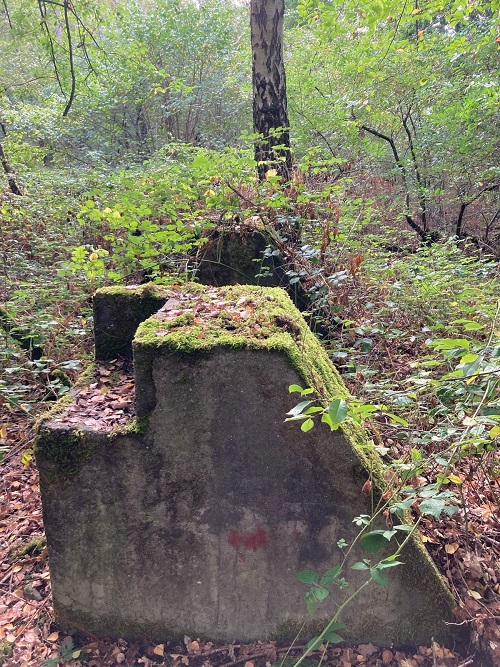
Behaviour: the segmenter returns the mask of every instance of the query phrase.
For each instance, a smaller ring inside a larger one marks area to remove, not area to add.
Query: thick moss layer
[[[208,352],[217,347],[227,347],[235,349],[261,349],[284,352],[307,385],[315,389],[320,397],[326,401],[338,396],[347,397],[348,393],[340,377],[320,344],[294,306],[283,289],[252,286],[229,286],[216,289],[193,284],[188,285],[173,292],[182,298],[178,309],[184,311],[171,320],[161,320],[155,314],[139,326],[134,341],[134,348],[155,347],[165,347],[184,352]],[[197,315],[197,310],[202,303],[209,309]]]

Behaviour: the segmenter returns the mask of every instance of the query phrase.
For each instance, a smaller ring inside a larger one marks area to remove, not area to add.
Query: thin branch
[[[3,4],[5,12],[10,29],[13,29],[13,26],[11,20],[9,11],[6,0],[3,0]]]
[[[481,197],[484,193],[496,190],[500,188],[500,183],[494,183],[490,185],[485,187],[466,201],[461,203],[461,204],[457,220],[455,235],[460,238],[463,232],[462,233],[463,220],[466,208],[471,204]],[[490,224],[493,222],[499,213],[498,211],[493,218]]]
[[[399,30],[400,24],[406,9],[407,4],[408,0],[405,0],[402,10],[398,18],[395,28],[394,33],[384,54],[379,63],[379,64],[383,62],[387,56],[393,44]]]
[[[70,95],[62,115],[63,117],[67,116],[71,108],[75,96],[76,88],[76,74],[74,64],[73,44],[72,41],[71,29],[69,21],[69,15],[68,10],[69,0],[64,0],[64,16],[68,46],[69,63],[70,67],[71,85]]]
[[[8,88],[12,88],[26,86],[32,83],[42,80],[50,80],[54,78],[50,76],[40,76],[18,83],[10,83]]]
[[[294,110],[298,115],[302,117],[312,126],[313,130],[324,142],[327,146],[333,158],[337,160],[338,158],[333,148],[330,143],[325,134],[316,128],[314,124],[306,114],[300,111],[292,105],[289,107]],[[339,169],[340,175],[344,175],[342,169],[339,164],[337,167]],[[315,89],[318,90],[318,88]]]
[[[42,28],[46,33],[49,41],[50,55],[50,59],[52,63],[58,84],[59,87],[62,93],[65,94],[58,68],[54,48],[53,40],[48,27],[47,20],[46,9],[44,3],[49,0],[38,0],[38,5],[41,17],[41,22]]]
[[[427,204],[424,192],[424,183],[423,183],[417,158],[411,131],[408,125],[409,120],[411,124],[415,135],[416,135],[416,129],[412,117],[412,104],[410,104],[405,115],[401,112],[401,120],[406,134],[416,180],[418,191],[418,196],[421,212],[422,227],[425,233],[427,230]]]
[[[405,218],[408,224],[419,236],[422,240],[426,241],[428,240],[428,236],[425,230],[421,228],[418,224],[412,217],[409,212],[410,196],[406,169],[400,158],[398,151],[393,138],[365,125],[361,125],[360,127],[367,132],[388,142],[391,148],[395,162],[400,172],[405,191],[405,201],[406,207]]]

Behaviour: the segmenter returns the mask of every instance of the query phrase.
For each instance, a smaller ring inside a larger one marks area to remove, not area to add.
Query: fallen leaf
[[[365,657],[368,657],[372,655],[378,651],[378,648],[371,643],[367,643],[369,644],[361,644],[357,646],[357,651]]]
[[[370,495],[372,488],[372,484],[371,480],[367,480],[364,484],[362,488],[362,494],[366,495]]]
[[[59,636],[59,631],[58,633],[57,631],[52,633],[47,637],[47,641],[54,642],[58,640]]]
[[[159,644],[154,647],[153,652],[155,655],[162,656],[164,655],[164,651],[165,645],[163,644]]]
[[[453,543],[447,544],[445,545],[445,549],[446,553],[451,554],[455,553],[459,547],[459,544],[455,542]]]
[[[382,661],[385,665],[391,663],[394,658],[394,654],[389,650],[384,650],[382,654]]]

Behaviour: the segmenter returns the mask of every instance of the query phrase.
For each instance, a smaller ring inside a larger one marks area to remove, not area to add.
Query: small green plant
[[[13,645],[6,641],[0,642],[0,666],[7,662],[12,655],[13,651]]]
[[[309,614],[314,614],[318,605],[329,597],[334,586],[340,593],[341,598],[336,600],[337,611],[319,635],[310,640],[303,655],[296,663],[295,667],[302,663],[309,651],[319,648],[322,644],[343,642],[343,637],[337,633],[345,627],[341,620],[342,611],[371,583],[384,587],[390,584],[383,570],[405,564],[399,559],[404,547],[418,528],[423,518],[429,516],[439,519],[443,515],[451,515],[458,511],[458,499],[454,491],[442,488],[446,484],[457,481],[449,471],[453,457],[447,458],[430,456],[425,462],[422,453],[414,449],[410,461],[396,461],[387,467],[387,487],[380,491],[380,499],[373,503],[372,514],[356,516],[352,522],[361,529],[350,545],[343,538],[336,543],[341,552],[340,562],[322,573],[311,570],[304,570],[296,574],[297,579],[308,586],[305,601]],[[301,428],[306,433],[315,426],[314,418],[321,415],[321,422],[327,424],[331,430],[338,430],[347,419],[358,423],[381,412],[396,424],[408,424],[396,415],[386,412],[386,406],[367,404],[357,401],[348,402],[343,398],[336,398],[325,407],[312,397],[300,402],[287,413],[286,421],[302,421]],[[363,550],[370,554],[385,550],[393,539],[397,544],[392,554],[377,561],[370,558],[364,558],[349,566],[351,570],[366,573],[367,579],[353,590],[348,577],[348,560],[354,547],[358,542]],[[442,466],[442,471],[434,483],[420,481],[422,473],[430,464],[430,460]],[[315,390],[294,384],[289,386],[289,393],[299,393],[301,397],[312,396]],[[372,494],[373,488],[372,482],[369,478],[361,491],[367,495]],[[417,517],[413,524],[406,523],[412,511]],[[386,528],[378,528],[379,520],[385,517]]]
[[[66,661],[82,659],[82,650],[75,648],[74,642],[71,637],[67,637],[62,643],[59,650],[59,655],[56,657],[51,657],[42,664],[41,667],[59,667],[61,660]]]

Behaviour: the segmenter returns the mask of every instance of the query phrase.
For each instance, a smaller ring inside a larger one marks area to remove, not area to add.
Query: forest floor
[[[0,407],[0,445],[7,449],[0,466],[0,664],[4,667],[110,666],[149,667],[156,665],[203,667],[247,667],[292,666],[303,650],[303,646],[291,648],[264,641],[251,644],[216,645],[188,636],[179,644],[152,644],[101,639],[80,633],[68,637],[57,626],[54,617],[37,473],[32,454],[36,413],[46,409],[48,361],[44,367],[17,361],[20,352],[15,351],[15,367],[3,388]],[[498,299],[490,264],[477,268],[479,284],[475,292],[468,288],[470,265],[476,272],[476,263],[461,265],[455,253],[449,258],[439,250],[431,257],[409,254],[398,264],[389,259],[373,278],[364,268],[362,253],[340,259],[332,270],[343,281],[334,294],[335,308],[344,307],[344,326],[336,343],[344,357],[357,362],[356,370],[343,376],[353,396],[378,402],[366,387],[376,379],[386,395],[398,385],[404,398],[415,363],[429,355],[427,317],[433,307],[438,335],[449,334],[448,323],[458,318],[476,319],[487,280],[490,285],[490,302]],[[334,667],[494,667],[500,665],[500,465],[497,448],[477,456],[463,456],[454,468],[460,510],[452,516],[423,517],[420,524],[422,539],[457,600],[456,623],[469,639],[461,646],[380,647],[367,644],[352,646],[331,645],[308,656],[305,667],[323,662]],[[73,360],[89,359],[92,342],[90,335],[88,297],[92,290],[74,280],[57,280],[54,270],[68,230],[59,229],[51,236],[44,224],[30,242],[18,242],[19,225],[14,218],[12,228],[5,228],[4,286],[0,283],[0,301],[20,304],[16,316],[40,323],[43,310],[46,354],[50,362],[76,377],[79,371]],[[415,419],[413,429],[406,429],[406,440],[397,440],[394,427],[383,417],[368,420],[374,442],[386,445],[393,460],[410,456],[414,448],[430,451],[446,442],[438,439],[438,424],[428,418],[429,406],[415,402],[409,407]],[[1,349],[3,366],[13,365],[10,342]],[[450,408],[446,423],[471,423]],[[422,287],[429,289],[429,299],[422,298]],[[433,483],[435,470],[422,483]],[[419,433],[426,431],[428,439],[418,441]],[[37,299],[48,299],[40,308]],[[46,248],[46,256],[40,259],[41,249]],[[14,388],[23,399],[14,397]],[[413,262],[409,270],[403,262]],[[22,405],[34,406],[30,412]]]
[[[8,414],[6,441],[11,450],[1,463],[0,492],[1,505],[0,522],[0,585],[1,589],[0,616],[0,659],[5,667],[54,667],[58,665],[98,667],[117,665],[150,667],[157,665],[203,667],[249,667],[280,664],[285,657],[287,666],[293,664],[290,658],[300,656],[304,646],[287,647],[264,641],[247,644],[215,645],[197,638],[185,638],[182,644],[153,644],[99,639],[91,636],[74,638],[58,631],[53,615],[47,553],[45,542],[37,472],[34,463],[21,464],[21,452],[32,443],[33,433],[22,412]],[[329,646],[324,658],[325,664],[341,667],[361,666],[368,667],[461,667],[486,665],[486,658],[481,658],[480,649],[487,641],[490,651],[500,645],[500,629],[496,621],[500,618],[499,590],[500,534],[498,522],[484,493],[477,494],[476,483],[465,491],[470,494],[468,536],[461,520],[453,517],[439,523],[425,522],[423,536],[431,553],[463,607],[458,609],[457,622],[469,626],[475,635],[475,641],[458,650],[436,644],[400,649],[363,644],[355,646]],[[322,652],[316,650],[306,664],[317,664]]]
[[[182,644],[152,644],[98,639],[92,636],[70,637],[59,631],[53,615],[47,552],[45,544],[37,471],[33,460],[22,460],[22,452],[31,449],[34,436],[32,419],[24,411],[12,409],[3,418],[2,430],[3,441],[8,447],[8,453],[0,464],[0,558],[0,663],[7,667],[54,667],[58,665],[104,667],[121,664],[125,667],[158,665],[204,667],[249,667],[280,664],[286,656],[286,665],[294,664],[291,658],[300,656],[303,647],[281,647],[269,641],[250,644],[213,645],[198,638],[186,638]],[[456,610],[456,621],[470,636],[469,644],[460,647],[433,645],[398,649],[367,644],[355,646],[329,646],[323,659],[329,665],[343,667],[358,665],[369,667],[458,667],[500,664],[500,527],[497,501],[500,490],[497,479],[488,478],[481,467],[468,472],[461,491],[468,514],[465,521],[462,513],[436,521],[426,518],[422,523],[422,537],[431,555],[460,603]],[[308,665],[317,664],[322,654],[318,650],[307,660]],[[95,404],[94,410],[96,419],[103,415],[103,406]],[[133,392],[129,380],[126,384],[128,394]]]

